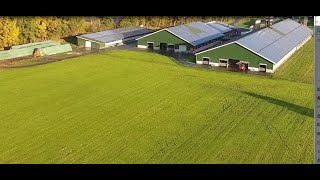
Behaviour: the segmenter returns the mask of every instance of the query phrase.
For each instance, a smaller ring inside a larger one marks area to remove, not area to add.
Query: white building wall
[[[123,43],[123,41],[121,40],[116,40],[118,41],[108,42],[110,43],[105,43],[105,47],[115,46],[117,44],[122,45]]]
[[[269,73],[273,73],[273,70],[269,69],[266,69],[266,72]]]
[[[310,36],[303,41],[303,42],[298,45],[297,49],[299,49],[313,36]]]
[[[136,47],[141,48],[147,48],[147,46],[143,45],[139,45]]]
[[[219,63],[217,63],[209,62],[209,65],[215,67],[219,67],[220,66]],[[249,71],[259,71],[259,68],[253,67],[248,67]],[[274,71],[270,69],[266,69],[267,74],[268,73],[272,73]],[[196,64],[203,64],[203,61],[196,61]]]
[[[252,71],[259,71],[259,68],[252,67],[248,67],[249,70]]]
[[[217,63],[209,62],[210,65],[215,67],[219,66],[219,63]]]
[[[277,63],[273,66],[273,72],[278,69],[281,65],[293,55],[297,49],[297,47],[294,48],[286,55]]]
[[[259,68],[253,67],[249,67],[247,68],[251,71],[259,71]],[[271,73],[274,71],[272,70],[267,68],[266,71],[267,73]]]
[[[219,66],[219,63],[214,63],[209,61],[209,65],[212,66]],[[196,64],[203,64],[203,61],[196,61]]]

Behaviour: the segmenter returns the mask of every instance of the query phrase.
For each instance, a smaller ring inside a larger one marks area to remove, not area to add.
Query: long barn
[[[98,32],[85,34],[77,36],[78,41],[78,45],[81,45],[87,48],[103,49],[111,46],[120,45],[124,43],[124,42],[133,41],[137,38],[152,32],[151,30],[138,26],[132,26],[128,27],[120,28],[115,29]]]
[[[290,19],[286,19],[271,26],[255,32],[237,40],[229,43],[200,52],[196,53],[196,60],[197,64],[208,64],[214,66],[226,66],[232,68],[244,67],[244,69],[254,71],[273,72],[278,68],[302,46],[312,37],[312,30],[305,26],[296,22],[296,21]]]
[[[216,23],[193,22],[193,23],[166,28],[144,36],[137,39],[138,41],[138,47],[141,48],[157,49],[169,51],[194,53],[210,47],[221,43],[226,33],[230,36],[239,35],[238,30],[235,30],[225,25]]]

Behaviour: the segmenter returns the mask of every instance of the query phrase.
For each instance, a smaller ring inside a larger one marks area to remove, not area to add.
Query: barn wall
[[[219,59],[235,59],[249,62],[249,67],[259,68],[259,63],[267,64],[267,69],[273,69],[273,64],[270,62],[261,57],[246,49],[235,43],[231,44],[207,51],[196,55],[196,60],[201,62],[203,57],[210,57],[210,62],[215,63],[219,63]]]
[[[105,43],[99,43],[91,41],[91,48],[98,49],[100,49],[105,47]]]
[[[160,43],[174,44],[177,45],[185,45],[187,46],[187,50],[190,50],[191,47],[194,47],[188,43],[177,37],[165,30],[161,31],[160,31],[148,36],[142,38],[138,40],[138,48],[139,46],[141,47],[149,45],[146,43],[150,42],[154,42],[154,46],[156,47],[160,47]]]
[[[78,45],[85,46],[85,42],[88,41],[92,42],[91,43],[91,48],[100,49],[105,47],[105,43],[100,43],[88,40],[87,40],[80,38],[76,38],[78,39],[77,42],[78,40]]]
[[[87,41],[83,39],[78,37],[77,40],[78,45],[81,46],[85,46],[85,41]]]
[[[102,45],[102,49],[104,47],[116,46],[114,45],[118,44],[120,45],[124,43],[123,42],[122,40],[118,40],[118,41],[109,42]],[[104,45],[104,46],[103,47],[103,45]]]

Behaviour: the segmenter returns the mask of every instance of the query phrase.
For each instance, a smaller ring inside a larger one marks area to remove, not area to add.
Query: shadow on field
[[[291,103],[281,100],[270,97],[257,94],[249,92],[242,91],[244,92],[241,93],[243,93],[250,96],[261,99],[268,102],[278,105],[282,106],[289,109],[290,110],[300,114],[306,116],[313,118],[314,116],[314,110],[310,108],[305,107]]]

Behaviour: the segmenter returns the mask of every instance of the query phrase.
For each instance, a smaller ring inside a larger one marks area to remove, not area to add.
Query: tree
[[[103,24],[101,24],[101,18],[96,16],[92,16],[90,17],[86,17],[82,18],[84,19],[84,24],[83,22],[84,28],[84,32],[95,32],[104,30],[105,28]]]
[[[125,16],[127,17],[123,17],[120,21],[120,27],[136,26],[139,26],[140,24],[140,22],[139,17],[133,16],[135,17],[129,16]]]
[[[25,16],[27,17],[15,17],[15,18],[17,21],[17,25],[20,31],[19,38],[19,43],[22,44],[33,42],[34,42],[36,38],[35,39],[35,34],[36,28],[34,23],[32,23],[33,19],[33,17],[29,17]]]
[[[46,18],[36,17],[35,16],[32,20],[33,25],[35,28],[35,41],[41,41],[46,40],[48,39],[47,30],[47,25]]]
[[[61,30],[61,18],[60,18],[53,16],[52,17],[48,17],[46,18],[47,28],[47,33],[48,39],[60,39],[58,38],[62,37]]]
[[[174,26],[185,24],[186,24],[186,18],[188,17],[184,16],[176,16],[174,19]]]
[[[159,28],[163,28],[170,27],[173,25],[172,21],[172,17],[166,16],[161,16],[163,17],[159,17],[159,22],[158,24]]]
[[[186,23],[190,23],[195,22],[202,21],[202,17],[200,16],[191,16],[186,18]]]
[[[13,45],[18,43],[23,44],[32,42],[41,41],[52,39],[58,39],[73,36],[87,32],[93,32],[123,27],[144,25],[146,28],[155,29],[164,28],[200,21],[206,22],[215,20],[216,21],[222,21],[228,23],[233,22],[235,18],[234,17],[220,16],[208,16],[204,17],[200,16],[149,16],[117,16],[109,17],[111,16],[92,17],[92,22],[85,22],[85,17],[80,16],[74,17],[57,16],[45,17],[38,17],[26,16],[24,17],[1,17],[0,21],[0,39],[1,37],[0,47]]]
[[[1,48],[17,44],[19,39],[19,29],[17,28],[17,24],[16,20],[13,19],[8,17],[0,17],[0,48]]]
[[[146,20],[147,24],[146,22],[146,27],[153,29],[155,29],[159,28],[160,17],[154,16],[148,16],[147,18],[146,16]]]
[[[71,36],[71,31],[69,27],[69,17],[58,17],[61,21],[60,20],[61,34],[60,38],[62,38],[66,37]]]
[[[70,34],[68,35],[72,36],[80,34],[86,32],[85,27],[85,21],[84,17],[70,17],[66,19],[69,21],[68,26],[70,30]]]
[[[139,25],[146,26],[146,17],[144,16],[139,16],[138,19],[139,21]]]
[[[108,16],[103,16],[105,17],[101,17],[101,24],[102,28],[100,29],[105,30],[112,29],[116,27],[116,25],[112,17]]]

